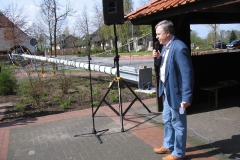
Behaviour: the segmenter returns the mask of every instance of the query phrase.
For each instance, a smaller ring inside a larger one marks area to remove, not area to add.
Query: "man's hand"
[[[155,58],[159,59],[160,57],[160,52],[155,50],[154,48],[152,55],[154,59]]]
[[[190,103],[186,102],[183,102],[181,103],[184,108],[188,108],[186,107],[190,106]]]

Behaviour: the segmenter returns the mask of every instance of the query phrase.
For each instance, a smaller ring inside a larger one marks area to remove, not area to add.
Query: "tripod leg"
[[[125,116],[125,115],[131,107],[135,102],[137,99],[138,98],[134,98],[134,99],[130,104],[126,110],[124,111],[123,116]]]
[[[98,139],[99,143],[102,143],[102,141],[100,137],[100,135],[101,135],[109,130],[109,129],[102,130],[100,131],[96,131],[94,127],[92,131],[92,132],[82,134],[74,135],[74,137],[77,137],[87,135],[94,134],[97,139]],[[102,132],[99,136],[97,133],[101,132]]]
[[[147,107],[142,101],[135,93],[124,80],[122,80],[124,83],[134,95],[146,109],[150,114],[151,112]],[[131,106],[130,106],[126,109],[129,110]]]
[[[101,105],[103,101],[114,111],[117,115],[119,115],[117,111],[112,107],[111,108],[109,103],[106,103],[105,99],[113,85],[114,85],[115,81],[113,81],[111,85],[108,89],[103,98],[97,107],[94,113],[93,112],[93,117],[95,115]]]
[[[109,129],[102,130],[100,131],[96,131],[95,126],[94,116],[92,114],[92,118],[93,126],[92,132],[82,134],[74,135],[74,137],[77,137],[87,135],[94,134],[97,139],[98,139],[99,143],[102,143],[102,141],[100,137],[100,135],[101,135],[109,130]],[[97,133],[101,132],[102,132],[99,136]]]
[[[115,112],[117,116],[120,116],[118,112],[112,107],[110,103],[109,103],[105,100],[103,101]]]
[[[99,134],[98,136],[97,133],[95,129],[93,129],[92,133],[96,135],[94,136],[100,141],[98,142],[102,143],[102,139],[101,141]]]
[[[96,128],[93,128],[92,133],[93,134],[94,134],[97,139],[98,139],[101,144],[102,142],[101,138],[100,140],[100,135],[104,134],[102,133],[99,135],[96,134],[99,132],[105,132],[109,130],[109,129],[102,130],[97,132],[95,129]]]
[[[121,128],[121,132],[124,132],[123,121],[123,116],[122,103],[121,93],[120,80],[118,80],[118,88],[119,102],[119,110],[120,114]]]

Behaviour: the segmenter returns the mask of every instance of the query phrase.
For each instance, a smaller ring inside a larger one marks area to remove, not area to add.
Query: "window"
[[[138,45],[143,45],[143,39],[142,38],[138,40]]]

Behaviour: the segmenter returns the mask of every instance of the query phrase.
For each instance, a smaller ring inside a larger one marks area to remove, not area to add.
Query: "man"
[[[174,27],[171,21],[164,20],[158,23],[155,27],[156,33],[156,37],[159,42],[163,47],[161,54],[158,50],[153,50],[153,57],[156,59],[155,64],[160,67],[159,92],[159,96],[164,95],[163,110],[162,116],[164,123],[164,139],[163,146],[159,148],[154,148],[154,152],[162,154],[171,153],[163,158],[163,160],[178,160],[185,157],[186,147],[187,122],[185,109],[189,106],[192,100],[194,79],[193,74],[193,69],[189,50],[185,44],[174,36]]]

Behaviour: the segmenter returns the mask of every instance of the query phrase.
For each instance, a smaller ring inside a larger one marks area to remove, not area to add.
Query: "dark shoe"
[[[160,154],[165,154],[169,153],[167,154],[171,153],[168,149],[162,146],[163,147],[158,148],[154,148],[154,152]]]
[[[183,160],[183,158],[177,157],[171,154],[168,155],[162,158],[162,160]]]

